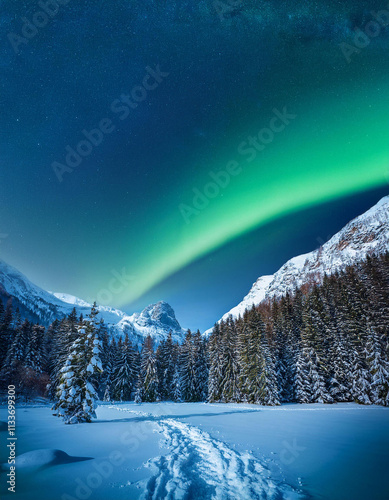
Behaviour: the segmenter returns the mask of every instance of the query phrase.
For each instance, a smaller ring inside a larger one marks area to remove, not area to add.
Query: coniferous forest
[[[111,337],[94,306],[87,317],[77,317],[75,310],[66,318],[55,321],[47,328],[22,319],[18,311],[13,310],[11,301],[4,305],[0,302],[0,381],[2,390],[13,383],[20,398],[47,396],[53,400],[53,411],[67,422],[89,422],[94,415],[97,400],[151,402],[164,400],[180,402],[240,402],[278,405],[284,402],[310,403],[357,402],[363,404],[389,405],[389,253],[378,257],[373,256],[336,274],[325,277],[321,286],[310,283],[279,299],[265,301],[237,319],[230,318],[217,324],[208,338],[188,331],[182,344],[175,343],[170,335],[155,346],[152,337],[147,337],[141,346],[133,345],[127,334],[122,338]]]

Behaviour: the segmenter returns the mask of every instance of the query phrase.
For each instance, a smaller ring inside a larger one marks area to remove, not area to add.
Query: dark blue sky
[[[36,1],[1,1],[0,98],[0,236],[0,257],[24,272],[31,280],[46,289],[70,293],[91,300],[98,299],[131,312],[159,299],[172,304],[182,325],[193,328],[207,328],[246,294],[253,281],[260,275],[275,272],[290,256],[311,250],[388,192],[387,183],[388,67],[388,34],[385,28],[364,47],[345,55],[345,43],[352,47],[355,27],[364,29],[372,18],[371,9],[383,9],[382,1],[310,2],[244,1],[221,17],[212,1],[118,2],[71,0],[46,16]],[[275,110],[286,108],[297,117],[265,145],[245,168],[247,158],[237,152],[241,143],[248,144],[253,136],[271,124]],[[224,172],[229,161],[237,161],[239,172],[199,211],[192,203],[197,189],[203,193],[215,172]],[[106,133],[94,135],[101,144],[91,146],[89,154],[66,164],[66,152],[77,149],[90,131],[99,126]],[[131,277],[121,291],[105,294],[113,275],[124,272]],[[26,27],[26,19],[42,27]],[[192,210],[188,221],[182,211]]]

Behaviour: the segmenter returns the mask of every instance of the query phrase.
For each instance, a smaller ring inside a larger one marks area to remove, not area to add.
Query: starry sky
[[[373,13],[389,8],[383,1],[296,1],[274,0],[225,2],[181,0],[154,1],[62,0],[58,7],[44,0],[46,12],[36,1],[1,0],[0,23],[0,257],[45,289],[64,292],[132,312],[160,299],[171,303],[183,327],[206,329],[243,298],[258,276],[275,272],[288,258],[317,248],[346,223],[388,194],[389,171],[388,110],[389,30],[375,21]]]

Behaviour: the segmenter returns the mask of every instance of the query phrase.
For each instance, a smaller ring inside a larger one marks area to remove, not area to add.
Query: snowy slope
[[[306,283],[314,282],[319,284],[325,274],[331,274],[342,269],[347,266],[362,260],[370,253],[381,254],[389,250],[389,195],[379,201],[376,205],[360,216],[354,219],[320,248],[309,253],[292,258],[273,275],[259,277],[247,295],[239,304],[224,315],[221,319],[226,319],[231,315],[238,318],[246,309],[258,304],[266,298],[279,297]],[[212,331],[208,329],[207,334]]]
[[[90,307],[90,304],[86,301],[84,301],[84,300],[69,294],[63,293],[48,292],[50,293],[62,301],[67,303],[70,304],[85,307]]]
[[[85,316],[90,313],[91,304],[74,296],[63,293],[52,293],[44,290],[30,282],[22,273],[0,260],[0,299],[6,300],[12,296],[14,308],[19,307],[22,317],[47,325],[57,318],[60,319],[71,312],[75,306],[77,313]],[[185,333],[178,322],[170,305],[165,302],[161,301],[148,306],[140,313],[128,314],[115,308],[104,306],[98,306],[100,316],[108,326],[110,331],[114,334],[128,333],[134,342],[139,343],[146,335],[151,335],[157,342],[168,335],[170,329],[175,340],[182,341]]]

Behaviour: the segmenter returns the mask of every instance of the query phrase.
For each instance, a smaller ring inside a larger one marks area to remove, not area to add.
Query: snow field
[[[65,425],[60,419],[53,417],[49,407],[18,407],[17,412],[17,455],[23,462],[27,457],[33,466],[17,468],[15,500],[135,500],[189,499],[239,500],[264,499],[272,500],[310,498],[321,500],[387,500],[389,496],[389,481],[386,474],[389,455],[389,409],[375,406],[364,407],[349,403],[332,405],[284,405],[280,407],[263,407],[256,405],[185,403],[136,404],[132,403],[106,403],[97,407],[97,419],[90,424]],[[6,408],[0,408],[0,420],[6,421]],[[6,451],[1,447],[0,462],[6,461]],[[0,495],[5,493],[3,478]]]

